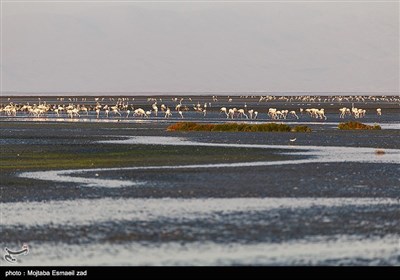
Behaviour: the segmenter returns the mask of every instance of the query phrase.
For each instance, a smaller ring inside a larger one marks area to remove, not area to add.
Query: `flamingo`
[[[290,111],[289,113],[297,119],[299,119],[299,118],[295,111]]]
[[[139,109],[134,110],[134,114],[133,115],[135,116],[146,117],[146,112],[141,108],[137,108]]]
[[[165,112],[165,118],[168,118],[172,116],[172,115],[171,111],[168,107]]]
[[[247,120],[248,118],[247,114],[245,114],[245,110],[244,109],[240,109],[236,112],[238,112],[238,118],[240,116],[242,119],[242,116],[245,116]]]
[[[157,103],[154,103],[152,106],[152,108],[156,117],[158,116],[158,110]]]
[[[226,107],[222,107],[220,110],[220,114],[223,113],[227,116],[228,119],[229,116],[227,112],[227,108]]]
[[[253,119],[253,115],[254,111],[253,109],[249,110],[248,111],[249,119]]]

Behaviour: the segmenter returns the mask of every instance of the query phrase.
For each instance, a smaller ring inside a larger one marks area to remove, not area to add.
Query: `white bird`
[[[295,142],[297,138],[292,138],[294,139],[290,139],[289,138],[290,142]]]

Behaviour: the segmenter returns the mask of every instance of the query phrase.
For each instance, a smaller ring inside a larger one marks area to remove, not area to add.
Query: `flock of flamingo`
[[[130,116],[134,117],[143,118],[157,117],[170,118],[174,114],[183,119],[185,112],[192,110],[206,117],[207,111],[214,107],[218,107],[219,97],[213,95],[209,102],[201,102],[193,103],[192,97],[172,97],[167,103],[164,96],[164,103],[162,98],[151,97],[147,98],[147,104],[141,107],[147,107],[146,110],[140,107],[135,108],[133,104],[134,98],[125,97],[117,98],[94,97],[93,101],[87,102],[88,97],[77,98],[59,97],[55,104],[50,104],[38,98],[38,103],[30,104],[29,102],[23,103],[14,103],[9,97],[6,105],[0,104],[0,114],[11,117],[15,117],[19,114],[36,117],[44,117],[50,114],[60,117],[66,116],[70,118],[78,118],[82,116],[89,116],[89,112],[95,112],[96,118],[104,117],[108,118],[112,116],[129,118]],[[354,102],[385,102],[400,103],[400,98],[396,96],[384,96],[380,97],[372,96],[350,96],[346,97],[338,96],[326,97],[304,96],[297,96],[291,97],[283,96],[279,97],[275,96],[240,96],[239,99],[243,103],[243,99],[254,99],[258,104],[272,102],[296,102],[308,105],[312,105],[312,103],[327,103],[338,102],[339,104],[346,103],[352,103],[352,108],[343,107],[339,109],[339,117],[343,118],[347,117],[362,118],[366,116],[366,110],[354,107]],[[271,108],[266,109],[267,116],[271,119],[275,120],[291,118],[295,119],[299,119],[299,115],[305,114],[312,118],[317,119],[326,120],[325,109],[312,107],[310,108],[299,108],[297,112],[294,110]],[[229,106],[220,107],[219,112],[228,119],[240,118],[251,119],[257,119],[259,112],[252,108],[248,108],[246,101],[240,108]],[[233,105],[234,99],[230,96],[221,98],[226,98],[225,103]],[[382,108],[376,108],[376,115],[382,116]]]

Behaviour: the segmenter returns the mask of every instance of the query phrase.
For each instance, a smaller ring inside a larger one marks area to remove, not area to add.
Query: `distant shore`
[[[235,92],[167,92],[18,92],[4,91],[1,94],[2,97],[44,96],[48,97],[69,96],[67,97],[98,96],[129,97],[133,96],[137,97],[160,96],[226,96],[399,96],[400,92],[293,92],[265,92],[261,91]]]

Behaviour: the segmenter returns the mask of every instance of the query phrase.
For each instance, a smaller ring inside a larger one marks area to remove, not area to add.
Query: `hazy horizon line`
[[[0,93],[0,97],[9,96],[60,96],[64,95],[77,96],[96,96],[94,95],[105,96],[109,95],[112,96],[149,96],[168,95],[166,96],[175,95],[185,95],[189,96],[194,95],[229,95],[233,96],[246,95],[287,95],[297,96],[306,95],[327,95],[325,96],[334,95],[345,95],[349,96],[356,95],[400,95],[400,92],[392,91],[388,92],[366,91],[298,91],[224,91],[120,91],[103,92],[87,91],[56,91],[52,92],[42,91],[44,92],[34,91],[30,92],[24,91],[4,91]]]

